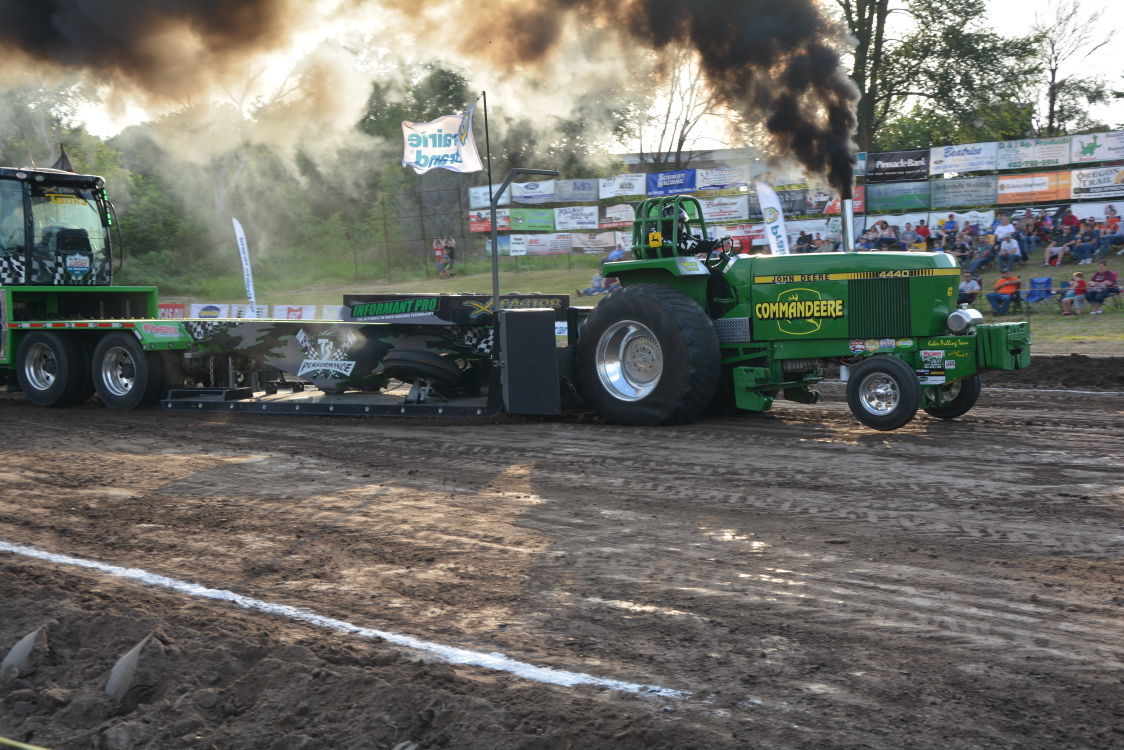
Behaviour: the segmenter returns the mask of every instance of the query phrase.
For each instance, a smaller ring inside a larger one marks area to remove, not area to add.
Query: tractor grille
[[[848,282],[848,294],[850,302],[849,319],[849,336],[854,338],[905,337],[910,336],[909,279],[904,278],[852,280]]]

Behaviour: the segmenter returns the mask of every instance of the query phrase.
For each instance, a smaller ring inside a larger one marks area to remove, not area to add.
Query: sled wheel
[[[639,284],[625,288],[600,303],[586,321],[577,346],[578,375],[583,398],[605,419],[611,422],[635,425],[683,424],[698,418],[710,404],[720,378],[720,354],[718,338],[711,320],[698,304],[679,291],[657,284]]]
[[[874,429],[887,431],[897,429],[905,425],[915,416],[920,400],[920,386],[916,375],[910,366],[900,359],[890,356],[876,356],[865,360],[853,368],[847,386],[847,397],[851,412],[860,422]]]
[[[17,380],[22,391],[30,402],[40,406],[53,407],[68,406],[83,400],[83,395],[89,396],[85,386],[89,379],[87,360],[82,356],[82,347],[73,336],[36,332],[26,336],[21,343],[17,355]]]
[[[951,419],[961,416],[969,411],[977,403],[981,390],[981,382],[979,374],[943,386],[935,386],[926,389],[927,400],[931,404],[924,407],[924,411],[932,416],[944,419]]]
[[[130,410],[155,401],[160,395],[159,391],[163,381],[161,360],[158,354],[144,351],[139,343],[133,336],[123,333],[111,333],[102,338],[94,349],[93,360],[93,376],[95,392],[106,407],[116,410]]]
[[[461,376],[461,371],[454,361],[431,351],[403,349],[392,349],[382,358],[383,372],[387,375],[407,383],[412,383],[418,378],[428,379],[438,386],[451,387],[456,385]]]

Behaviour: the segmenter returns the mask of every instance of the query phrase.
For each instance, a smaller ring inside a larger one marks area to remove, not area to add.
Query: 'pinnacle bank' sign
[[[869,153],[867,158],[866,175],[866,182],[877,182],[927,179],[929,172],[930,149],[917,149],[913,150]]]

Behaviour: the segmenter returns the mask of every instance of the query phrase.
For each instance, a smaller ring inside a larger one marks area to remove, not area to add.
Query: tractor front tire
[[[924,411],[932,416],[943,419],[954,419],[966,413],[977,403],[981,390],[981,380],[978,374],[944,386],[935,386],[930,389],[935,397],[941,399],[939,403],[923,407]]]
[[[576,352],[579,384],[583,399],[609,422],[633,425],[683,424],[698,419],[711,403],[721,375],[719,342],[712,321],[700,306],[680,291],[657,284],[643,283],[625,288],[601,302],[590,315],[581,331]]]
[[[27,335],[20,344],[16,359],[17,366],[16,373],[19,386],[27,399],[36,405],[50,407],[63,407],[78,403],[89,397],[89,364],[82,347],[74,336],[47,332],[36,332]]]
[[[145,352],[135,337],[125,333],[111,333],[102,338],[94,349],[93,360],[93,380],[96,393],[105,406],[113,410],[128,411],[158,400],[164,381],[162,360],[156,352]]]
[[[889,431],[902,427],[915,417],[920,401],[920,385],[916,374],[910,366],[900,359],[885,354],[868,358],[854,367],[851,371],[847,386],[848,404],[853,415],[863,424],[876,430]]]

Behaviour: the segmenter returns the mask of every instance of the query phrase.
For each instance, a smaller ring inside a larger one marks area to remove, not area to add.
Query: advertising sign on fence
[[[704,221],[711,222],[743,221],[749,218],[749,195],[736,195],[707,199],[699,199],[703,212]]]
[[[490,192],[489,188],[487,185],[469,188],[469,208],[473,209],[486,208],[490,207]],[[503,194],[497,204],[497,206],[509,205],[511,198],[510,186]],[[492,191],[498,190],[501,184],[494,184],[491,188]]]
[[[316,318],[316,305],[272,305],[272,317],[276,319],[289,320],[311,320]]]
[[[487,232],[491,231],[490,210],[470,211],[468,218],[470,232]],[[510,230],[510,209],[497,209],[496,213],[497,217],[498,230]]]
[[[512,197],[513,202],[527,204],[535,204],[555,202],[556,198],[556,180],[518,183],[511,183]]]
[[[622,174],[614,177],[599,180],[599,195],[601,199],[629,196],[642,196],[646,194],[646,174]]]
[[[1089,169],[1073,170],[1071,174],[1071,194],[1074,199],[1096,199],[1124,197],[1124,166]]]
[[[858,185],[853,187],[853,208],[856,213],[864,213],[866,206],[866,185]],[[834,197],[824,206],[823,213],[827,215],[839,215],[841,212],[841,204],[842,202],[840,197]]]
[[[592,202],[598,200],[598,179],[592,178],[588,179],[579,179],[557,180],[556,200],[560,202],[581,202],[585,201]]]
[[[997,190],[997,203],[1002,205],[1067,200],[1070,196],[1070,170],[1061,171],[999,176]]]
[[[698,169],[696,175],[697,190],[714,190],[725,189],[748,185],[750,181],[749,164],[736,167],[722,167],[711,169]]]
[[[927,178],[929,171],[930,149],[925,149],[870,153],[867,160],[866,171],[866,179],[868,183],[901,180],[915,180]]]
[[[586,231],[598,229],[598,206],[567,206],[554,209],[554,228],[560,231]]]
[[[867,185],[866,196],[867,208],[868,212],[880,212],[884,211],[901,212],[921,209],[928,210],[930,205],[930,185],[928,181],[911,181]]]
[[[854,175],[857,177],[865,177],[867,173],[867,160],[868,156],[867,152],[859,152],[856,156],[856,160],[854,168]]]
[[[943,179],[934,180],[930,183],[931,193],[931,208],[992,205],[996,202],[997,182],[996,175],[967,178]]]
[[[554,211],[549,209],[511,208],[510,213],[510,228],[514,231],[551,231],[555,230],[554,221]]]
[[[226,318],[230,317],[230,306],[226,304],[194,303],[190,305],[190,317],[207,319],[212,318]]]
[[[600,215],[599,224],[600,228],[631,228],[635,218],[635,208],[630,204],[618,204],[614,205],[600,207]]]
[[[716,225],[708,227],[708,232],[713,238],[720,239],[729,236],[735,243],[735,252],[744,253],[749,251],[753,245],[769,245],[766,237],[764,224],[739,223],[728,225]]]
[[[1106,161],[1124,160],[1124,131],[1111,131],[1101,133],[1071,136],[1071,142],[1070,159],[1072,163],[1084,163]]]
[[[158,314],[161,319],[182,319],[186,317],[187,307],[185,304],[177,303],[158,303]]]
[[[930,155],[929,174],[934,175],[995,170],[997,157],[997,143],[993,142],[964,144],[930,148]]]
[[[648,196],[663,196],[694,192],[696,188],[696,170],[689,169],[646,174],[646,190]]]
[[[527,254],[527,243],[528,235],[522,234],[513,234],[508,237],[507,249],[510,256],[521,256]],[[504,244],[501,240],[500,245],[502,254]]]
[[[1040,168],[1067,165],[1070,160],[1071,138],[1067,136],[1056,138],[1011,140],[997,143],[997,170]]]
[[[574,248],[603,249],[614,247],[618,245],[625,244],[625,235],[621,232],[607,231],[609,232],[575,233],[571,233],[571,243]]]

